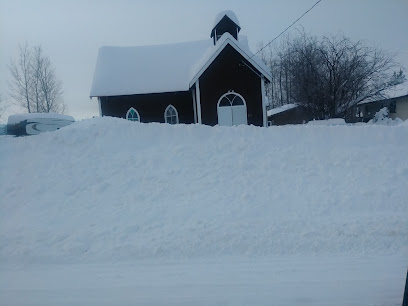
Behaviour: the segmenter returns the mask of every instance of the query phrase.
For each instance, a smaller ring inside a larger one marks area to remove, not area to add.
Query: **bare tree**
[[[13,80],[9,82],[10,90],[10,94],[13,99],[21,106],[27,109],[29,113],[32,111],[31,91],[32,81],[32,59],[30,49],[27,43],[24,45],[19,45],[19,55],[17,61],[11,60],[9,67],[10,72]]]
[[[38,96],[42,102],[41,105],[41,112],[48,112],[65,113],[65,105],[62,101],[62,82],[56,78],[55,69],[50,61],[49,57],[43,55],[41,46],[39,46],[34,48],[34,59],[36,74],[38,90],[40,94]]]
[[[32,81],[32,93],[33,103],[35,107],[35,109],[37,113],[42,112],[44,112],[42,105],[43,105],[42,92],[40,86],[40,79],[43,59],[42,58],[42,48],[40,47],[34,47],[33,50],[32,63],[31,67],[32,71],[31,71],[33,76]]]
[[[266,92],[269,101],[270,107],[277,107],[285,104],[292,103],[290,70],[291,66],[291,57],[289,47],[291,43],[291,39],[289,35],[285,35],[280,41],[279,45],[271,45],[267,48],[262,49],[262,44],[258,44],[259,56],[270,69],[272,74],[272,80],[266,87]]]
[[[10,94],[19,105],[27,109],[28,112],[46,112],[65,113],[65,105],[62,99],[63,92],[62,89],[62,82],[58,80],[55,73],[55,69],[49,57],[44,54],[41,46],[36,46],[30,49],[27,43],[22,47],[19,47],[19,59],[17,62],[12,60],[9,66],[12,78],[10,85]]]
[[[0,118],[1,118],[5,111],[7,107],[7,105],[4,99],[3,98],[3,97],[0,93]]]
[[[273,58],[270,62],[276,62],[280,71],[273,70],[272,65],[272,72],[279,77],[280,103],[286,103],[295,102],[302,105],[309,111],[311,116],[317,119],[321,118],[344,117],[349,108],[364,100],[372,99],[385,98],[388,91],[406,80],[403,70],[394,60],[394,55],[367,45],[361,41],[353,42],[348,38],[342,35],[320,38],[308,35],[300,31],[298,36],[282,45],[269,55]],[[273,82],[270,86],[276,86]]]

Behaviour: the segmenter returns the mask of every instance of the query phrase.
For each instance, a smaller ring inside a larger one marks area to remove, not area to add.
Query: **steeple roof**
[[[216,15],[211,33],[211,38],[214,36],[215,30],[220,23],[224,18],[228,18],[231,22],[235,24],[239,32],[241,28],[240,25],[239,21],[237,17],[233,11],[229,10],[226,10],[221,12]]]
[[[238,19],[234,12],[230,10],[226,10],[217,14],[214,20],[213,28],[215,28],[222,19],[225,15],[226,16],[232,21],[239,27],[240,27],[240,24]]]

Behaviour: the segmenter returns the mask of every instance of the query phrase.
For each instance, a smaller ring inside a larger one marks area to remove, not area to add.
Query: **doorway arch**
[[[247,125],[247,109],[245,100],[240,94],[230,91],[221,96],[217,104],[218,125],[223,126],[231,126],[244,124]]]

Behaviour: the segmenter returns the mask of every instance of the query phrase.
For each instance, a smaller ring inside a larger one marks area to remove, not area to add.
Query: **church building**
[[[173,124],[198,124],[230,126],[244,124],[267,126],[267,118],[265,100],[265,83],[271,81],[271,72],[260,59],[250,51],[246,37],[239,35],[241,28],[236,15],[231,11],[224,11],[216,16],[209,40],[205,40],[162,45],[127,47],[101,47],[98,54],[90,96],[98,99],[100,115],[118,117],[141,122],[159,122]]]

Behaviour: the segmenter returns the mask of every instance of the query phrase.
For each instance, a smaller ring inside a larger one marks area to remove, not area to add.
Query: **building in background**
[[[389,113],[389,117],[392,119],[398,118],[402,120],[408,120],[408,95],[407,95],[397,97],[385,99],[358,103],[357,105],[351,108],[347,118],[346,118],[348,122],[367,122],[374,118],[375,114],[382,108],[387,107]]]

